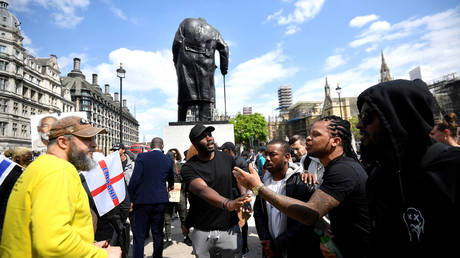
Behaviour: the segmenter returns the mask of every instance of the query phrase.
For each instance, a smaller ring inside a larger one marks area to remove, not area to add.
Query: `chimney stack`
[[[125,99],[123,99],[123,107],[126,107],[127,103],[127,100]]]
[[[118,100],[118,94],[119,96],[118,92],[115,92],[114,95],[114,101],[117,102]]]
[[[98,75],[96,74],[92,74],[92,85],[98,85],[98,83],[97,78],[98,80]]]
[[[108,95],[109,95],[109,86],[110,88],[109,84],[105,84],[105,94]]]
[[[74,69],[72,70],[76,71],[80,71],[80,61],[82,61],[78,58],[75,58],[73,59],[74,63]]]

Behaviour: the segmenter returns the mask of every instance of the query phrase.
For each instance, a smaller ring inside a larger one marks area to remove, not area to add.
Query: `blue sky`
[[[203,1],[163,1],[67,0],[9,0],[9,9],[21,22],[25,47],[37,57],[46,57],[52,54],[57,54],[62,76],[66,75],[72,68],[72,58],[77,57],[82,58],[82,70],[90,82],[92,73],[99,74],[99,85],[110,84],[112,93],[119,90],[119,82],[115,71],[121,61],[127,71],[123,86],[123,96],[128,98],[128,106],[133,112],[135,103],[137,118],[140,124],[140,140],[162,135],[162,129],[168,122],[177,120],[177,85],[171,50],[172,42],[179,23],[186,17],[203,17],[214,27],[219,30],[230,49],[229,72],[226,79],[227,101],[227,110],[230,115],[242,111],[242,106],[252,106],[254,111],[271,117],[276,114],[278,86],[286,84],[292,85],[294,101],[324,100],[324,77],[328,77],[329,84],[334,87],[339,83],[342,88],[342,96],[356,96],[366,88],[378,83],[380,66],[380,51],[384,52],[387,63],[394,78],[409,78],[408,71],[420,65],[424,81],[429,82],[449,73],[460,71],[460,2],[453,0],[358,1],[303,0]],[[220,72],[216,72],[217,109],[223,113],[223,87]]]

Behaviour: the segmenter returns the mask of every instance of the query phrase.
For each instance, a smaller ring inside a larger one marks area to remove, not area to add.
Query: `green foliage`
[[[348,119],[349,123],[350,121],[351,127],[351,132],[353,135],[356,141],[359,141],[360,137],[359,129],[356,126],[356,125],[358,122],[358,116],[354,116]]]
[[[267,123],[265,119],[260,113],[255,113],[248,116],[240,114],[238,114],[235,118],[228,121],[234,125],[235,144],[242,144],[249,148],[251,136],[252,138],[253,144],[258,141],[259,142],[265,142],[267,138],[268,131],[267,127]]]

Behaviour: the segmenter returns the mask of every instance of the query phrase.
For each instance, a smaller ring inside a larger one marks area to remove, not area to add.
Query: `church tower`
[[[381,55],[382,61],[380,73],[381,77],[380,82],[384,82],[392,80],[390,73],[390,71],[386,63],[384,57],[383,52],[382,50]]]

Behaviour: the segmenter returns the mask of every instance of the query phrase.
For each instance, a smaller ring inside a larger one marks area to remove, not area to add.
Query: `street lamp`
[[[339,102],[340,116],[342,119],[342,115],[341,100],[340,94],[341,92],[341,88],[337,82],[337,86],[336,89],[335,89],[339,97]]]
[[[117,74],[117,78],[118,76],[120,79],[120,100],[119,98],[120,106],[120,112],[119,116],[120,116],[119,120],[120,126],[120,145],[123,143],[122,138],[122,112],[123,114],[122,105],[122,79],[125,78],[125,74],[126,72],[122,67],[122,63],[120,63],[120,67],[116,70]]]

